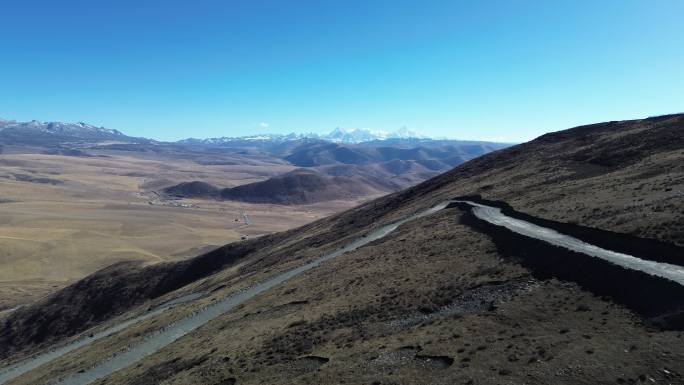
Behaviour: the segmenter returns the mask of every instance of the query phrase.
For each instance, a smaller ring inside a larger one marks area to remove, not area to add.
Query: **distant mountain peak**
[[[326,135],[321,136],[321,138],[336,142],[355,143],[368,142],[368,141],[392,139],[425,139],[429,137],[410,130],[405,126],[393,131],[389,132],[381,130],[376,130],[359,128],[347,129],[339,127],[336,128]]]
[[[28,122],[19,122],[12,120],[0,119],[0,131],[5,137],[10,136],[16,139],[27,140],[37,139],[39,136],[46,139],[53,138],[56,140],[83,140],[92,141],[115,140],[124,140],[129,141],[134,138],[129,137],[117,130],[99,127],[83,122],[72,123],[58,122],[42,122],[38,120],[32,120]]]
[[[326,134],[309,133],[271,134],[259,134],[246,136],[230,137],[224,137],[201,139],[190,138],[179,141],[181,143],[190,143],[214,145],[239,141],[272,141],[281,142],[293,140],[310,139],[316,139],[342,143],[359,143],[390,139],[429,139],[429,137],[403,127],[397,130],[389,132],[385,131],[359,128],[349,128],[337,127]]]

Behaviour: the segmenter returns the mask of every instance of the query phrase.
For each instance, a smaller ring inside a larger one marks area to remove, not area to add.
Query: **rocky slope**
[[[455,206],[430,216],[408,222],[387,237],[329,261],[257,297],[132,366],[107,377],[99,383],[124,384],[163,383],[252,384],[267,383],[440,384],[467,383],[489,384],[512,383],[547,384],[681,383],[684,378],[682,331],[660,327],[617,299],[561,274],[540,275],[532,266],[519,262],[529,250],[515,246],[524,240],[505,241],[500,236],[469,224],[466,211]],[[547,134],[533,141],[479,157],[426,182],[297,229],[252,240],[239,246],[227,246],[190,262],[211,267],[193,270],[170,264],[164,280],[177,283],[160,290],[138,289],[140,276],[157,276],[157,266],[129,267],[126,274],[97,273],[109,277],[95,301],[76,297],[72,288],[10,315],[0,331],[6,361],[96,324],[107,326],[114,315],[132,316],[154,305],[187,292],[207,292],[207,297],[180,307],[81,350],[22,376],[13,383],[46,383],[58,376],[82,370],[165,325],[235,291],[335,249],[375,228],[453,197],[477,194],[488,199],[508,202],[518,212],[551,221],[664,242],[678,252],[684,241],[684,114],[638,120],[603,123]],[[121,286],[140,293],[133,302],[98,313],[97,319],[85,320],[77,313],[119,294]],[[568,262],[558,249],[545,247],[533,249],[539,259],[547,255]],[[53,316],[55,306],[64,310]],[[670,255],[671,262],[684,256]],[[52,323],[69,327],[50,328]]]

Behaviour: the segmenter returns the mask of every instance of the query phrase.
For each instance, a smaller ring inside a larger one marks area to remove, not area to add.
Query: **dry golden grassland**
[[[240,239],[241,235],[255,236],[298,226],[358,203],[340,201],[304,206],[253,205],[234,202],[202,201],[170,201],[161,199],[154,193],[169,184],[199,179],[221,186],[232,186],[261,180],[292,169],[289,165],[253,161],[243,165],[203,165],[190,161],[175,159],[143,159],[120,154],[89,158],[36,154],[0,155],[0,310],[31,301],[90,273],[117,261],[135,259],[152,263],[195,256],[203,251]],[[251,219],[251,225],[246,226],[242,211]]]

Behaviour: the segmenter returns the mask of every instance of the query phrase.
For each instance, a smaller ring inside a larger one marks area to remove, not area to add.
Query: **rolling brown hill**
[[[220,194],[222,199],[243,201],[254,203],[301,204],[336,199],[347,199],[377,194],[381,191],[373,190],[370,186],[359,183],[352,177],[345,177],[339,176],[327,177],[313,170],[300,169],[262,181],[222,190]]]
[[[277,144],[271,143],[267,153],[300,168],[265,180],[230,188],[221,189],[201,180],[187,181],[165,187],[162,192],[170,197],[231,200],[255,203],[282,204],[306,204],[334,200],[344,200],[375,197],[414,185],[475,157],[506,146],[505,144],[443,140],[387,140],[353,144],[349,143],[336,143],[319,140],[304,139],[288,141]],[[255,145],[250,141],[220,142],[218,149],[228,150],[233,146]]]
[[[200,198],[214,198],[218,197],[220,189],[208,183],[199,181],[193,181],[191,182],[184,182],[162,189],[165,193],[171,196],[177,197]]]
[[[165,188],[164,193],[173,197],[194,198],[208,198],[256,203],[275,204],[306,204],[324,201],[360,198],[382,194],[392,190],[382,187],[372,180],[364,180],[357,176],[329,176],[312,169],[296,169],[296,170],[262,181],[245,184],[230,188],[219,189],[209,184],[200,181],[186,182]]]
[[[573,254],[474,225],[467,211],[452,207],[405,223],[388,236],[330,260],[255,297],[137,363],[99,381],[107,384],[183,383],[236,384],[290,383],[404,384],[453,383],[488,384],[513,383],[548,384],[680,383],[684,377],[684,350],[676,321],[665,328],[656,318],[648,318],[609,293],[598,291],[566,274],[544,274],[524,261],[529,259],[562,261],[571,269]],[[584,231],[627,237],[627,243],[654,242],[675,253],[667,258],[684,263],[684,255],[676,255],[684,244],[684,114],[628,121],[608,122],[547,134],[532,141],[476,158],[428,181],[299,228],[227,246],[187,262],[157,266],[118,266],[102,271],[72,287],[10,315],[0,331],[1,353],[6,362],[95,325],[107,326],[183,294],[207,293],[202,297],[77,351],[32,371],[16,379],[12,384],[39,384],[88,368],[161,328],[224,297],[362,237],[371,230],[452,198],[469,195],[506,203],[517,212],[559,225],[576,226]],[[82,314],[123,294],[136,293],[129,302],[102,309],[89,318]],[[98,282],[96,291],[87,282]],[[610,278],[602,284],[610,289]]]
[[[420,141],[390,139],[383,141],[375,141],[356,144],[349,144],[333,143],[322,141],[306,142],[288,149],[283,159],[297,166],[304,167],[312,167],[336,164],[361,165],[397,161],[414,161],[433,171],[443,171],[449,168],[481,155],[508,146],[500,143],[439,140]]]

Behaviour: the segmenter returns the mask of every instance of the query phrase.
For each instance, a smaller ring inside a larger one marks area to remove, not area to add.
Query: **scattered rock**
[[[454,364],[454,360],[452,357],[446,356],[421,355],[416,355],[414,358],[415,360],[427,363],[435,366],[439,368],[444,369]]]

